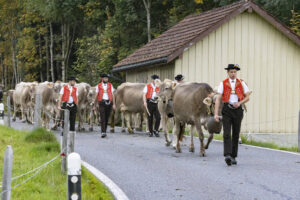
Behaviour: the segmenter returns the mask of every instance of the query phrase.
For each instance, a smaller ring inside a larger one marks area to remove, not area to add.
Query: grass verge
[[[29,171],[37,167],[50,160],[60,153],[60,146],[56,140],[55,136],[50,132],[43,129],[38,129],[31,132],[19,131],[2,126],[0,126],[0,162],[3,163],[3,157],[7,145],[11,145],[13,149],[13,169],[12,176],[14,177]],[[24,184],[12,190],[12,199],[17,200],[32,199],[55,200],[62,200],[66,199],[67,183],[67,175],[60,173],[60,157],[44,168],[34,177]],[[105,186],[101,183],[89,172],[84,168],[82,168],[82,199],[91,200],[107,200],[114,199],[112,195]],[[35,173],[33,173],[12,181],[12,187],[20,183],[21,183]],[[0,163],[0,172],[3,172],[2,165]]]

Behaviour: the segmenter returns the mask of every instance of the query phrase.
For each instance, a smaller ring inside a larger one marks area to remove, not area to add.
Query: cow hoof
[[[129,134],[133,134],[134,133],[132,129],[128,129]]]
[[[114,129],[110,129],[110,132],[113,133],[115,132]]]
[[[26,120],[23,120],[20,122],[25,123],[26,123]]]
[[[205,157],[206,156],[205,152],[200,152],[200,157]]]
[[[181,149],[176,149],[176,153],[181,153]]]
[[[13,118],[12,121],[16,122],[15,121],[17,120]]]
[[[165,144],[166,146],[170,146],[171,142],[169,141],[168,140]]]
[[[52,127],[51,130],[57,130],[57,127]]]
[[[125,128],[124,130],[123,128],[121,132],[126,132]]]
[[[190,147],[189,150],[189,152],[194,152],[194,147]]]
[[[142,131],[142,128],[136,128],[136,131]]]
[[[85,131],[85,128],[81,128],[81,131]]]
[[[205,145],[205,149],[208,149],[208,145]]]
[[[93,128],[91,127],[90,126],[89,131],[93,131]]]

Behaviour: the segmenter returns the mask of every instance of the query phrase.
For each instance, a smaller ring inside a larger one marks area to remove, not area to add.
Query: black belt
[[[224,103],[224,106],[226,106],[231,109],[234,110],[241,108],[241,106],[240,106],[236,108],[231,104],[229,103]]]
[[[147,99],[147,102],[152,103],[153,103],[157,104],[157,100],[151,99]]]
[[[105,103],[103,104],[110,105],[111,103],[111,101],[109,100],[103,100],[101,101],[99,102],[101,103]]]

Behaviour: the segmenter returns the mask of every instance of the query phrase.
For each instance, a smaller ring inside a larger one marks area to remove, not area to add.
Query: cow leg
[[[176,136],[178,138],[180,133],[180,122],[177,120],[175,120],[174,133]],[[176,153],[181,153],[181,149],[180,144],[178,139],[176,141],[176,145],[175,147],[176,149]]]
[[[132,128],[131,127],[131,119],[130,121],[131,117],[131,114],[127,111],[124,112],[124,118],[125,116],[126,123],[128,130],[128,131],[131,135],[133,132]]]
[[[200,120],[196,121],[198,120],[196,120],[195,124],[197,131],[199,135],[200,145],[200,156],[204,156],[203,157],[205,156],[204,140],[204,136],[201,125]]]
[[[125,129],[125,114],[123,111],[121,114],[122,128],[122,132],[123,132],[127,131]]]
[[[171,142],[169,138],[169,136],[167,128],[168,117],[164,114],[163,114],[162,118],[161,123],[163,130],[166,142],[166,144],[165,142],[166,146],[170,146]]]
[[[194,152],[194,143],[193,139],[195,130],[195,126],[193,125],[192,124],[190,131],[190,140],[191,138],[189,150],[190,152]]]
[[[208,149],[210,143],[213,139],[214,133],[209,133],[209,138],[208,136],[207,142],[205,146],[205,149]]]
[[[89,131],[93,131],[93,125],[94,117],[93,110],[91,110],[89,116]]]
[[[26,122],[24,114],[24,108],[21,104],[21,119],[22,123],[25,123]]]
[[[14,104],[14,112],[12,120],[15,121],[16,121],[16,119],[17,107],[15,103]],[[9,109],[10,109],[10,108],[9,107]]]

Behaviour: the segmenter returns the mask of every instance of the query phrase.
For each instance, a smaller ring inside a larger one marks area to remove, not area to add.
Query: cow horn
[[[208,106],[211,106],[212,102],[212,99],[210,97],[206,97],[203,101],[204,104]]]

